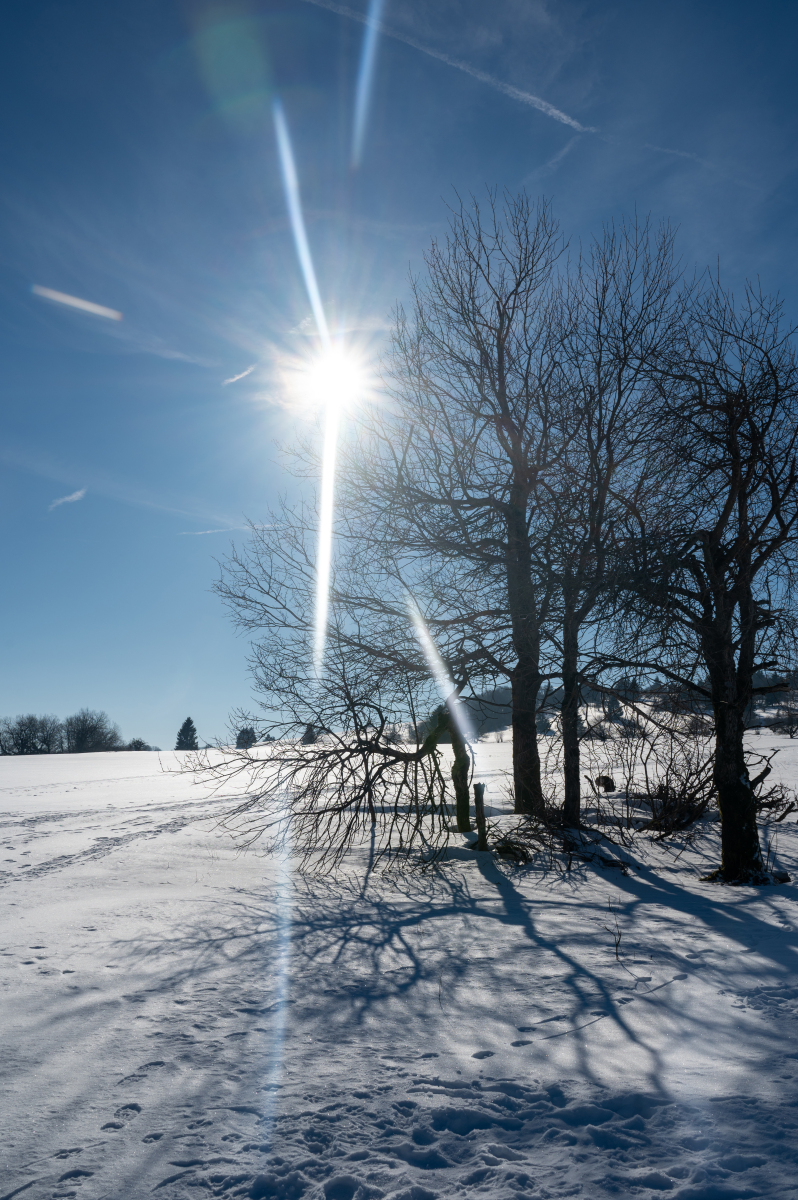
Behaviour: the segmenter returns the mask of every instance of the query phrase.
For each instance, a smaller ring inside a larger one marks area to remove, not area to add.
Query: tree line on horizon
[[[155,749],[138,737],[126,742],[122,737],[118,727],[105,712],[85,708],[62,721],[54,715],[26,714],[0,720],[0,755],[30,755],[64,753],[85,753],[127,750],[142,751]]]
[[[22,714],[12,718],[0,718],[0,755],[32,755],[56,753],[73,753],[159,750],[139,738],[124,740],[117,725],[113,723],[105,712],[85,708],[62,721],[55,715]],[[178,729],[175,750],[199,750],[196,726],[189,716]],[[254,730],[245,727],[239,731],[236,741],[237,746],[249,747],[257,740]]]
[[[757,829],[757,808],[770,764],[755,766],[743,740],[756,696],[786,690],[796,660],[795,555],[798,532],[798,358],[781,302],[750,283],[736,297],[715,273],[690,272],[677,260],[672,229],[632,220],[609,226],[585,248],[570,253],[548,203],[492,194],[453,208],[446,237],[431,244],[422,274],[411,278],[411,305],[395,310],[390,348],[382,364],[383,395],[359,408],[341,445],[336,486],[335,552],[323,670],[313,664],[317,503],[285,501],[225,563],[216,588],[240,628],[253,634],[251,663],[263,715],[237,714],[237,719],[285,741],[258,767],[261,777],[240,812],[254,837],[280,822],[288,796],[295,845],[338,852],[374,829],[384,851],[420,845],[449,820],[452,787],[461,823],[468,820],[468,778],[444,779],[437,747],[444,735],[465,740],[456,714],[476,705],[489,710],[497,688],[509,692],[513,804],[520,817],[561,830],[565,841],[582,825],[589,704],[630,706],[656,676],[690,710],[708,713],[712,742],[706,780],[721,816],[721,878],[729,882],[767,881]],[[541,718],[556,715],[562,784],[553,795],[541,765]],[[319,449],[310,437],[288,451],[298,477],[320,475]],[[248,749],[238,748],[215,772],[249,770]],[[434,679],[449,679],[448,717]],[[322,734],[309,746],[300,737],[308,726]],[[396,738],[400,726],[417,732],[409,743]]]

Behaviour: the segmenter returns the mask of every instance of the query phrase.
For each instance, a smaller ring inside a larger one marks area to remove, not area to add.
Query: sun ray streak
[[[271,1027],[271,1043],[266,1066],[266,1076],[264,1114],[265,1137],[270,1141],[272,1136],[277,1098],[282,1082],[288,1005],[290,1004],[290,987],[292,944],[292,927],[293,905],[290,824],[283,828],[284,837],[275,857],[277,865],[277,877],[274,890],[275,910],[276,955],[271,967],[276,986]],[[284,820],[288,821],[288,812],[284,811]]]
[[[317,558],[317,590],[314,635],[314,667],[318,675],[323,664],[328,616],[331,570],[334,505],[335,470],[340,409],[333,397],[327,404],[326,411],[322,468]]]
[[[370,0],[363,41],[356,94],[352,149],[352,166],[356,168],[361,163],[368,114],[373,88],[378,40],[381,27],[381,21],[385,0]]]
[[[475,736],[468,713],[457,692],[456,687],[441,657],[415,599],[408,594],[407,607],[417,640],[442,699],[445,703],[464,741],[469,744],[474,744]]]
[[[340,411],[339,396],[329,395],[325,404],[325,421],[318,537],[313,655],[315,672],[319,673],[323,663],[329,605],[336,456]],[[277,98],[272,107],[284,189],[295,245],[307,292],[324,352],[329,356],[332,348],[329,330],[321,299],[303,217],[298,179],[289,132],[281,102]]]
[[[275,99],[273,106],[273,116],[277,140],[284,191],[297,254],[318,332],[325,350],[330,347],[330,335],[321,299],[303,217],[298,179],[289,132],[282,105],[279,99]]]

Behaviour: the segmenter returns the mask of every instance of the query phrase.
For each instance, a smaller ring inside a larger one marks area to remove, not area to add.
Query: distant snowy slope
[[[286,862],[237,851],[214,822],[231,800],[211,797],[187,776],[165,773],[181,756],[125,753],[0,760],[1,1004],[0,1108],[3,1112],[0,1199],[241,1196],[264,1200],[430,1200],[434,1198],[669,1197],[696,1200],[795,1197],[798,1161],[798,887],[721,889],[698,878],[717,855],[717,825],[708,821],[691,845],[638,843],[629,874],[573,862],[571,871],[498,865],[490,855],[466,855],[425,874],[365,877],[365,856],[354,853],[338,876],[301,875]],[[497,808],[511,747],[495,744],[477,750]],[[796,875],[798,848],[794,815],[778,826],[778,862]],[[788,779],[798,767],[798,743],[774,738]]]

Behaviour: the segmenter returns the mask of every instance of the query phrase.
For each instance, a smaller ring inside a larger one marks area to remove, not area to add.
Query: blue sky
[[[0,714],[103,708],[132,736],[170,747],[186,714],[208,740],[224,732],[228,710],[250,701],[245,642],[236,636],[211,588],[221,558],[247,516],[259,522],[280,492],[297,486],[283,474],[275,443],[289,443],[312,417],[287,408],[274,371],[282,356],[302,354],[310,311],[287,220],[271,117],[272,100],[279,94],[292,134],[309,236],[324,304],[377,358],[390,306],[406,293],[407,272],[445,223],[445,200],[492,185],[550,196],[572,244],[633,209],[677,223],[684,261],[716,265],[733,286],[756,275],[797,316],[798,172],[795,52],[798,8],[790,3],[583,2],[385,0],[359,166],[352,167],[353,112],[368,4],[310,0],[241,4],[129,0],[29,1],[6,8],[0,56],[0,397],[0,518],[2,530]],[[31,291],[33,285],[77,296],[123,313],[118,321],[65,307]]]

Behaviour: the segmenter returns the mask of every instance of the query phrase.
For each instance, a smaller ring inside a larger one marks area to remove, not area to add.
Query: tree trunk
[[[484,807],[484,797],[485,785],[480,783],[474,784],[474,796],[475,814],[478,833],[478,840],[476,846],[477,851],[487,851],[488,847],[486,831],[486,823]]]
[[[526,499],[521,489],[514,486],[507,519],[508,546],[507,555],[507,588],[514,649],[517,656],[517,663],[511,674],[513,753],[514,811],[521,814],[532,814],[542,819],[545,815],[536,727],[537,700],[542,680],[540,673],[540,637],[538,599],[532,581],[532,564],[526,525]]]
[[[715,752],[713,773],[721,819],[721,875],[726,882],[742,882],[763,876],[763,866],[756,820],[756,800],[745,760],[743,740],[745,710],[751,695],[750,669],[739,672],[735,662],[731,625],[728,621],[727,636],[720,635],[704,641],[704,653],[710,677],[716,730]]]
[[[743,754],[742,739],[729,732],[723,738],[718,730],[714,771],[714,778],[718,793],[718,801],[721,817],[721,874],[726,882],[742,882],[755,879],[764,873],[756,821],[756,801]]]
[[[471,832],[469,785],[470,757],[468,749],[455,720],[450,716],[449,721],[454,757],[451,774],[455,795],[456,819],[458,832],[462,833]]]
[[[581,802],[578,714],[579,696],[578,661],[578,629],[573,618],[567,613],[563,628],[563,656],[562,669],[563,697],[561,705],[561,731],[563,751],[564,795],[563,819],[566,826],[579,826]]]
[[[512,692],[514,811],[521,814],[532,814],[541,818],[546,814],[542,789],[536,725],[536,709],[541,680],[537,664],[528,664],[519,662],[511,676]]]

